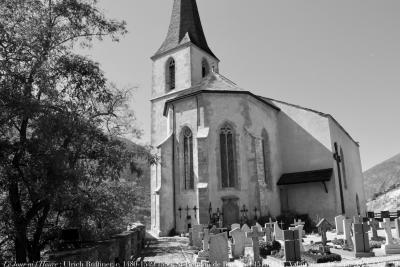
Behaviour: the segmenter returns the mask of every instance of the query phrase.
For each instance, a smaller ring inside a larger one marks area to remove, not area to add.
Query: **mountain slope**
[[[400,154],[399,154],[379,164],[364,172],[364,184],[366,196],[368,200],[374,197],[375,194],[382,194],[390,190],[400,186]]]

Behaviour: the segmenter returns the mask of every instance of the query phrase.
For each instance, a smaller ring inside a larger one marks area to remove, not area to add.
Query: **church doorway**
[[[235,223],[239,223],[239,209],[238,202],[239,198],[235,196],[228,196],[226,197],[222,197],[223,203],[222,212],[223,210],[223,223],[225,227],[231,226],[231,225]]]

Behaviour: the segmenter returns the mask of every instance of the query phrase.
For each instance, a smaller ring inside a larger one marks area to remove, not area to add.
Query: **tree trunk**
[[[15,244],[15,250],[16,254],[15,255],[17,264],[18,263],[25,263],[27,260],[27,246],[28,248],[27,239],[27,234],[26,227],[24,226],[20,226],[16,229]]]
[[[35,262],[39,262],[41,258],[40,252],[40,248],[38,244],[33,244],[32,247],[29,248],[28,254],[29,262],[33,263]]]

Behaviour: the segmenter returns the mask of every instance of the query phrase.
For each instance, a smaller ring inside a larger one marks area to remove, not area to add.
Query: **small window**
[[[202,75],[203,79],[205,77],[209,74],[209,65],[206,59],[203,59],[202,62]]]
[[[234,133],[232,129],[229,125],[226,125],[220,129],[220,149],[221,169],[221,173],[222,187],[225,188],[235,187],[235,144]]]
[[[167,63],[167,69],[166,82],[166,86],[168,89],[169,90],[173,90],[175,89],[176,75],[176,69],[175,62],[173,58],[171,58]]]
[[[187,190],[194,189],[194,181],[193,160],[193,138],[192,131],[187,127],[186,126],[183,130],[183,148],[184,146],[183,153],[184,173],[185,189]]]

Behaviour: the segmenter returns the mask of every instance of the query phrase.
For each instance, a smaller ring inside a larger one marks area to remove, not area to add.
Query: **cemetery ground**
[[[174,265],[179,264],[196,264],[196,256],[201,249],[189,245],[189,238],[177,236],[175,237],[167,237],[157,238],[147,235],[147,242],[146,247],[138,261],[146,263],[150,263],[170,264]],[[386,263],[394,263],[394,266],[400,266],[400,254],[390,255],[385,255],[383,248],[375,248],[371,250],[375,253],[375,257],[361,258],[357,258],[351,253],[341,253],[342,258],[341,262],[335,262],[316,264],[308,264],[308,266],[387,266]],[[226,266],[248,266],[253,255],[252,247],[245,247],[245,256],[238,259],[233,259],[229,249],[229,261]],[[303,236],[303,246],[306,251],[312,247],[321,243],[321,235],[315,233]],[[344,239],[344,235],[339,235],[333,230],[326,233],[329,246],[334,247],[340,247],[331,242],[336,239],[340,240]],[[262,259],[262,266],[283,266],[268,256]],[[378,235],[384,244],[385,231],[380,228]],[[397,230],[392,229],[394,235],[397,236]],[[396,243],[400,243],[400,239],[394,239]],[[231,240],[228,241],[231,245]]]

